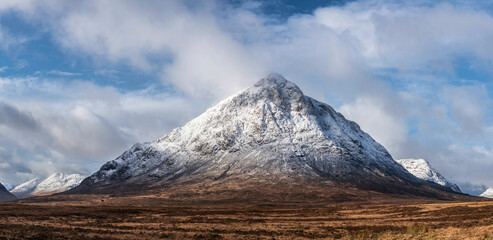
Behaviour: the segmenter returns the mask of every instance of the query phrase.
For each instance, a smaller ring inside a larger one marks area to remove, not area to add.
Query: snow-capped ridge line
[[[11,190],[11,194],[12,193],[17,196],[17,195],[21,195],[25,193],[29,193],[33,192],[37,185],[41,182],[40,179],[36,178],[37,179],[32,179],[17,186],[13,189]]]
[[[411,159],[403,159],[395,160],[399,163],[407,170],[412,174],[417,177],[423,180],[433,182],[438,184],[449,188],[456,192],[462,193],[457,185],[449,181],[442,175],[431,166],[429,162],[424,159],[415,159],[409,158]]]
[[[34,196],[42,196],[49,195],[66,191],[75,187],[79,185],[81,181],[85,178],[85,176],[78,174],[55,173],[42,180],[40,179],[33,179],[21,184],[14,188],[11,192],[16,196],[22,198]]]

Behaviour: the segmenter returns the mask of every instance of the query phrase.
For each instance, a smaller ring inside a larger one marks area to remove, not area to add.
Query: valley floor
[[[188,207],[128,206],[107,205],[103,202],[73,205],[60,203],[54,204],[26,203],[0,203],[0,239],[168,239],[322,239],[493,239],[493,201],[477,201],[475,202],[453,202],[410,204],[342,204],[317,208],[237,207]]]

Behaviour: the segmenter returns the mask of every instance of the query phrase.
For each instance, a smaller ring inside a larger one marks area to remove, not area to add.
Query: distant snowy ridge
[[[400,159],[395,161],[399,163],[407,170],[412,174],[417,177],[423,180],[430,181],[449,188],[457,192],[462,192],[457,185],[450,182],[444,177],[434,169],[430,166],[429,162],[423,159]]]
[[[480,195],[481,197],[492,198],[493,198],[493,188],[491,187],[489,188],[484,192],[481,194]]]
[[[62,192],[73,188],[80,184],[80,183],[85,177],[81,175],[77,174],[73,174],[55,173],[37,185],[33,192],[34,195],[41,195],[52,194]]]
[[[33,192],[36,187],[40,182],[40,180],[38,179],[32,179],[15,187],[14,189],[9,192],[13,193],[15,196],[19,197],[23,197],[26,195],[28,195]]]
[[[83,175],[77,174],[72,174],[56,173],[41,181],[40,179],[34,179],[24,183],[14,188],[11,192],[18,197],[42,196],[62,192],[73,188],[79,185],[81,181],[85,178]]]
[[[15,187],[15,185],[9,184],[2,182],[0,182],[0,184],[1,184],[9,191],[13,190]]]

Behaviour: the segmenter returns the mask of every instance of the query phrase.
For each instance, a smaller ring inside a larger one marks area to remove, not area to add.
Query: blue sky
[[[4,76],[42,75],[44,77],[58,78],[63,81],[82,79],[104,86],[113,86],[123,91],[127,90],[144,89],[152,85],[160,85],[161,79],[157,69],[150,71],[143,71],[137,68],[131,68],[126,64],[110,64],[104,59],[94,59],[89,56],[74,53],[60,47],[58,42],[53,38],[52,33],[46,26],[44,22],[26,20],[18,11],[6,11],[0,17],[0,21],[3,31],[9,34],[11,38],[21,39],[27,43],[14,46],[0,56],[0,64],[7,68],[2,72]],[[255,12],[271,16],[280,21],[284,21],[291,16],[298,14],[308,14],[320,6],[341,6],[347,1],[339,0],[326,0],[304,1],[285,0],[262,3]],[[156,55],[153,60],[155,65],[161,65],[173,60],[166,56]],[[246,1],[225,1],[219,3],[240,7]]]
[[[153,83],[159,82],[159,78],[151,72],[139,71],[139,69],[129,69],[123,64],[109,65],[105,62],[98,62],[91,58],[80,54],[76,54],[60,47],[52,35],[49,29],[46,29],[42,22],[31,22],[24,19],[15,12],[7,12],[1,16],[0,21],[3,31],[9,34],[11,39],[20,39],[24,43],[11,45],[8,50],[4,50],[0,56],[0,63],[6,69],[2,71],[2,76],[18,76],[35,75],[50,78],[56,78],[62,81],[70,81],[80,79],[93,82],[99,85],[116,87],[122,90],[133,89],[137,88],[142,89]]]
[[[150,141],[185,123],[222,99],[249,86],[270,72],[278,72],[299,85],[306,94],[329,103],[348,118],[355,121],[388,149],[395,158],[424,158],[451,180],[461,183],[493,185],[493,137],[492,86],[493,44],[493,4],[485,1],[298,1],[290,0],[268,1],[123,1],[119,2],[87,0],[74,2],[56,0],[46,1],[7,1],[0,2],[0,181],[15,184],[58,171],[90,174],[106,161],[116,157],[136,142]]]

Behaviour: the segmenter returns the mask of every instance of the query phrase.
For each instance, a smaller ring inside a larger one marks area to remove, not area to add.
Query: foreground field
[[[337,205],[320,208],[279,208],[203,207],[198,208],[168,207],[116,206],[103,203],[95,205],[52,205],[8,203],[0,205],[0,239],[166,239],[181,239],[185,238],[202,239],[351,239],[493,239],[493,201],[479,201],[481,202],[443,203],[433,203],[404,205],[400,204],[370,205]]]

